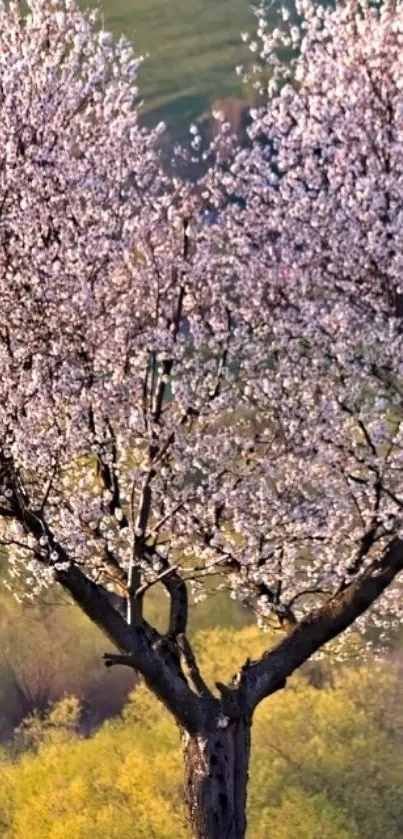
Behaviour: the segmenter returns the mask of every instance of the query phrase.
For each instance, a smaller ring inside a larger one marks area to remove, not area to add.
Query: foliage
[[[7,739],[22,719],[33,712],[42,715],[50,705],[64,696],[73,694],[79,697],[83,707],[81,723],[89,729],[120,710],[134,684],[133,674],[125,670],[106,672],[101,660],[103,648],[102,640],[96,630],[87,619],[69,600],[53,590],[49,590],[42,598],[33,603],[24,600],[18,604],[8,592],[0,592],[0,674],[1,740]]]
[[[286,701],[279,694],[271,699],[256,721],[254,760],[259,767],[259,783],[251,786],[251,809],[262,814],[261,833],[255,834],[263,839],[267,825],[288,820],[287,811],[292,825],[282,826],[274,835],[292,837],[291,827],[301,836],[333,836],[369,838],[375,835],[397,836],[401,827],[403,814],[398,794],[398,779],[402,774],[401,736],[397,736],[401,722],[401,710],[396,713],[394,729],[384,727],[382,717],[384,706],[390,703],[388,693],[393,683],[400,693],[400,676],[387,664],[340,673],[332,684],[321,690],[301,684],[288,692]],[[277,771],[281,778],[280,797],[275,783]],[[373,703],[373,691],[380,687],[377,700]],[[285,799],[281,793],[285,790],[289,791]],[[274,757],[272,761],[267,760],[268,753]]]
[[[295,678],[287,694],[271,697],[259,710],[255,726],[249,810],[249,836],[254,839],[292,839],[296,836],[306,839],[372,839],[373,835],[399,839],[403,817],[400,791],[403,769],[403,719],[400,699],[400,674],[396,665],[384,663],[374,667],[333,672],[332,682],[320,690],[310,687],[302,677]],[[1,756],[0,819],[10,825],[3,835],[7,839],[21,839],[28,834],[34,839],[64,839],[68,836],[130,839],[135,824],[137,838],[170,839],[188,836],[181,798],[181,765],[178,732],[168,716],[144,688],[136,689],[120,720],[105,724],[91,739],[80,739],[69,726],[75,710],[62,703],[42,725],[41,744],[11,764],[5,755]],[[219,671],[224,658],[233,667],[243,658],[245,648],[257,656],[261,649],[261,637],[250,627],[237,633],[215,630],[196,639],[196,645],[209,650],[212,671]],[[66,728],[59,728],[64,716]],[[385,709],[389,720],[385,727]]]

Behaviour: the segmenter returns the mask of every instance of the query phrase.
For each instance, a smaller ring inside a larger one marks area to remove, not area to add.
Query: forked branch
[[[343,632],[375,602],[403,569],[403,540],[396,538],[388,546],[381,557],[373,563],[343,590],[338,593],[325,604],[306,617],[275,647],[243,670],[240,686],[247,709],[252,712],[260,701],[278,689],[290,675],[324,645]]]

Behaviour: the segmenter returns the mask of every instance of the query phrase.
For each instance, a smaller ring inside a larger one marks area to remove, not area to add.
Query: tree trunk
[[[185,735],[185,795],[194,839],[244,839],[246,830],[246,801],[250,747],[250,721],[243,718],[228,723],[227,727],[201,732],[193,736]]]

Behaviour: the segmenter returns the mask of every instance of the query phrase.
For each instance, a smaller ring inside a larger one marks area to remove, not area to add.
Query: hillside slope
[[[141,70],[140,87],[141,96],[145,101],[145,111],[151,123],[163,119],[167,122],[172,133],[180,132],[184,125],[204,112],[216,98],[240,92],[240,83],[234,71],[236,64],[244,60],[248,53],[239,35],[242,31],[254,29],[254,18],[248,0],[101,0],[100,5],[103,11],[105,27],[117,34],[125,33],[135,44],[138,53],[149,56]]]

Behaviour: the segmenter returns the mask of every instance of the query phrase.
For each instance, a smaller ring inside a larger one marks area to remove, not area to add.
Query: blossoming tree
[[[134,668],[175,717],[182,734],[185,759],[185,791],[193,833],[197,839],[241,839],[246,832],[245,808],[251,721],[258,703],[283,687],[297,667],[356,621],[364,625],[368,608],[382,597],[370,614],[381,629],[400,619],[398,576],[403,567],[402,294],[403,97],[402,92],[403,8],[401,2],[374,5],[350,0],[330,10],[303,0],[297,7],[298,27],[283,11],[281,27],[271,32],[260,15],[254,78],[261,102],[252,115],[249,142],[223,166],[213,164],[194,192],[176,177],[167,182],[157,154],[158,131],[147,133],[139,127],[135,88],[138,63],[125,40],[116,44],[69,0],[31,0],[25,17],[16,3],[0,7],[0,358],[0,530],[14,576],[22,578],[27,597],[56,581],[117,648],[104,661]],[[260,660],[247,661],[229,684],[216,683],[216,692],[205,683],[187,635],[188,599],[207,597],[217,587],[251,606],[262,623],[280,628],[279,639]],[[169,597],[169,621],[163,633],[144,618],[144,597],[158,581]],[[219,213],[219,224],[204,224],[200,204]],[[284,64],[284,46],[295,56]]]

